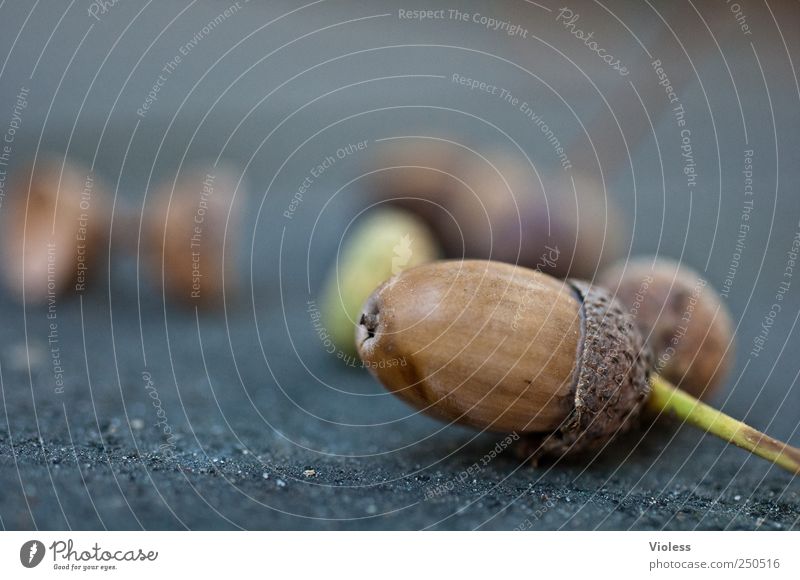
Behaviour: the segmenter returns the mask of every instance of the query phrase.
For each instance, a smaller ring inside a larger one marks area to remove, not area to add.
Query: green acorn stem
[[[653,414],[668,414],[689,423],[702,430],[748,451],[771,462],[796,475],[800,475],[800,449],[777,440],[711,407],[672,385],[660,376],[654,375],[650,378],[651,392],[645,407]]]

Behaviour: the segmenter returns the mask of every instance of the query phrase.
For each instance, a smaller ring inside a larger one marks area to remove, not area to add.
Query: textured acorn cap
[[[619,262],[601,274],[600,283],[614,293],[632,314],[641,333],[652,349],[655,359],[655,371],[674,384],[694,396],[704,399],[709,398],[726,379],[734,359],[734,345],[733,326],[729,312],[712,287],[695,271],[671,259],[642,257],[625,262]]]
[[[445,420],[465,423],[481,429],[532,434],[541,443],[540,452],[554,454],[581,451],[602,444],[631,425],[649,392],[648,371],[651,360],[631,319],[606,291],[577,282],[562,282],[539,272],[496,262],[436,262],[408,270],[379,287],[364,306],[356,342],[365,365],[392,392],[421,410]]]
[[[617,434],[628,430],[635,424],[642,406],[648,397],[650,389],[649,379],[652,362],[652,355],[630,317],[605,289],[577,280],[569,280],[582,303],[582,338],[574,394],[574,406],[570,415],[557,431],[543,439],[539,452],[548,455],[561,455],[589,450],[602,446]]]

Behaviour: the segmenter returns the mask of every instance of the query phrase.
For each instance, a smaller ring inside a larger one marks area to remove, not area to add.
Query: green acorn
[[[438,245],[428,227],[416,216],[406,211],[394,208],[382,208],[369,211],[343,243],[336,265],[328,275],[321,297],[323,323],[335,346],[349,355],[356,355],[355,331],[358,324],[362,305],[376,287],[384,281],[408,268],[435,260],[440,254]]]

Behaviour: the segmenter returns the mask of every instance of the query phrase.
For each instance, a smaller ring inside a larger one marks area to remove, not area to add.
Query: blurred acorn
[[[106,199],[106,191],[88,168],[61,158],[53,156],[44,158],[16,172],[9,184],[1,236],[3,272],[7,286],[19,298],[31,302],[41,302],[66,291],[72,283],[77,293],[85,290],[88,278],[98,254],[106,249],[109,229],[109,211]]]
[[[374,154],[370,157],[366,167],[365,185],[369,198],[375,202],[388,202],[393,206],[414,213],[430,226],[437,224],[449,205],[451,198],[464,186],[458,182],[457,173],[461,167],[464,150],[455,144],[442,140],[408,138],[382,142]]]
[[[653,349],[656,360],[656,371],[674,384],[701,399],[708,399],[725,380],[731,368],[734,357],[734,339],[730,314],[713,288],[695,271],[670,259],[651,257],[641,257],[615,264],[602,273],[598,282],[606,287],[628,308],[646,341]]]
[[[187,304],[205,307],[219,306],[225,294],[235,294],[238,287],[235,250],[241,219],[241,201],[245,194],[241,189],[237,192],[239,174],[231,168],[199,165],[185,169],[176,181],[168,179],[155,191],[153,208],[149,210],[143,229],[146,250],[144,259],[154,280],[163,280],[164,290],[168,296]]]
[[[412,267],[435,260],[440,254],[437,243],[426,225],[413,214],[396,208],[381,207],[369,211],[343,242],[336,266],[328,275],[321,297],[323,322],[336,347],[349,354],[356,354],[355,333],[363,303],[376,287],[390,277]]]
[[[536,269],[561,278],[572,277],[591,279],[602,265],[619,257],[622,252],[624,236],[617,208],[604,194],[602,183],[581,175],[574,177],[575,191],[571,181],[563,176],[556,182],[542,180],[528,163],[509,154],[500,154],[492,160],[493,167],[484,162],[465,168],[462,173],[463,179],[471,189],[454,196],[449,208],[455,218],[443,218],[437,225],[448,257],[464,257],[472,259],[491,259]]]

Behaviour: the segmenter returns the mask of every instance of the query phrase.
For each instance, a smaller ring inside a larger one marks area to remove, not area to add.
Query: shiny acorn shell
[[[466,424],[484,430],[532,434],[542,439],[543,452],[559,454],[593,448],[631,426],[649,391],[649,354],[631,320],[606,291],[575,281],[560,281],[536,271],[492,261],[447,261],[430,263],[404,272],[379,287],[365,304],[357,336],[358,352],[367,367],[387,389],[418,409],[446,421]]]

